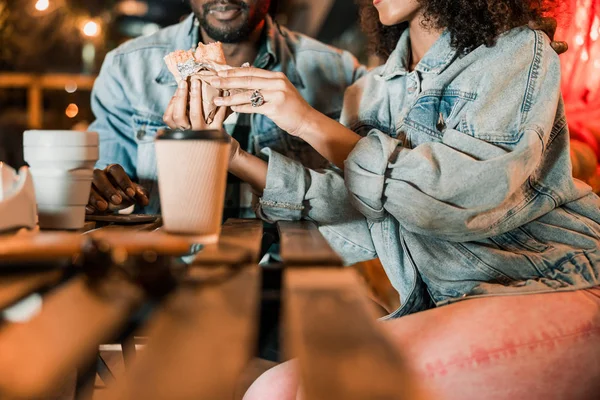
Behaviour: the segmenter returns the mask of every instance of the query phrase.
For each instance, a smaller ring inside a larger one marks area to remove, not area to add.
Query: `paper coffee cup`
[[[226,132],[218,130],[205,130],[203,131],[162,131],[155,141],[161,209],[165,230],[171,233],[189,235],[201,243],[217,242],[221,230],[231,139]]]
[[[35,187],[39,226],[43,229],[66,229],[73,230],[83,228],[85,221],[85,207],[88,201],[90,193],[94,166],[99,156],[99,139],[97,133],[93,132],[65,131],[48,131],[39,130],[24,132],[24,159],[29,164]]]

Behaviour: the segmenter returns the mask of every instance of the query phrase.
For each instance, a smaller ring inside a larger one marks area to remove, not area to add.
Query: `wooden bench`
[[[232,399],[241,373],[256,353],[261,289],[261,269],[258,265],[263,233],[262,222],[254,220],[229,220],[223,227],[219,244],[205,247],[193,257],[183,277],[169,294],[159,299],[158,308],[137,334],[148,336],[145,348],[114,383],[94,395],[94,399]],[[420,399],[399,353],[377,320],[355,270],[342,267],[341,259],[331,249],[314,224],[307,222],[278,224],[284,268],[282,295],[282,338],[286,355],[298,359],[306,399]],[[11,273],[0,285],[0,309],[41,288],[48,288],[41,311],[24,323],[5,322],[0,325],[0,398],[42,398],[59,386],[75,370],[85,371],[94,360],[100,344],[114,342],[148,295],[141,286],[125,279],[105,279],[93,286],[81,266]],[[126,228],[110,226],[80,234],[31,235],[16,242],[17,238],[0,238],[0,262],[30,259],[32,255],[22,256],[33,243],[46,252],[35,261],[53,258],[72,257],[89,237],[131,254],[152,251],[169,255],[180,254],[189,248],[188,241],[157,231],[153,224]]]
[[[298,359],[305,398],[312,400],[342,399],[346,400],[373,399],[420,399],[420,395],[409,374],[398,350],[383,330],[369,301],[366,291],[355,270],[343,267],[339,256],[331,249],[314,224],[309,222],[293,223],[279,223],[281,242],[281,256],[286,267],[284,282],[284,344],[287,355]],[[310,262],[314,254],[316,262]]]

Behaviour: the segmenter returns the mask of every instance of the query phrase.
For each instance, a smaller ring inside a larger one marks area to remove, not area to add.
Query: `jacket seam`
[[[532,106],[535,89],[535,86],[538,80],[543,50],[543,40],[540,33],[536,31],[533,31],[535,39],[534,44],[534,57],[531,65],[529,71],[526,90],[524,100],[521,109],[522,114],[521,119],[521,124],[523,124]]]

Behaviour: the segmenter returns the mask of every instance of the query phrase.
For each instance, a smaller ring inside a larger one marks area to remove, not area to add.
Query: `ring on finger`
[[[262,106],[265,102],[264,96],[262,94],[259,90],[255,90],[252,94],[250,99],[252,107],[258,107]]]

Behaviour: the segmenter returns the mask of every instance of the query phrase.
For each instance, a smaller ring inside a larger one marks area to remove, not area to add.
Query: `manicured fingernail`
[[[180,89],[185,89],[186,85],[186,81],[185,80],[181,80],[179,83],[179,85],[178,85]]]
[[[217,78],[210,78],[208,82],[209,82],[210,85],[217,87],[221,85],[221,80]]]
[[[134,197],[135,195],[135,190],[132,188],[127,188],[126,190],[126,194],[130,197]]]
[[[214,98],[214,104],[218,106],[223,105],[224,102],[222,98],[216,97],[218,98]]]
[[[95,211],[96,210],[92,207],[88,205],[86,205],[86,214],[89,215],[94,213]]]
[[[108,204],[106,201],[102,200],[97,200],[95,204],[96,209],[103,211],[107,209],[108,208]]]
[[[121,196],[120,196],[116,194],[114,195],[112,195],[110,199],[113,204],[117,205],[121,204],[122,200]]]

